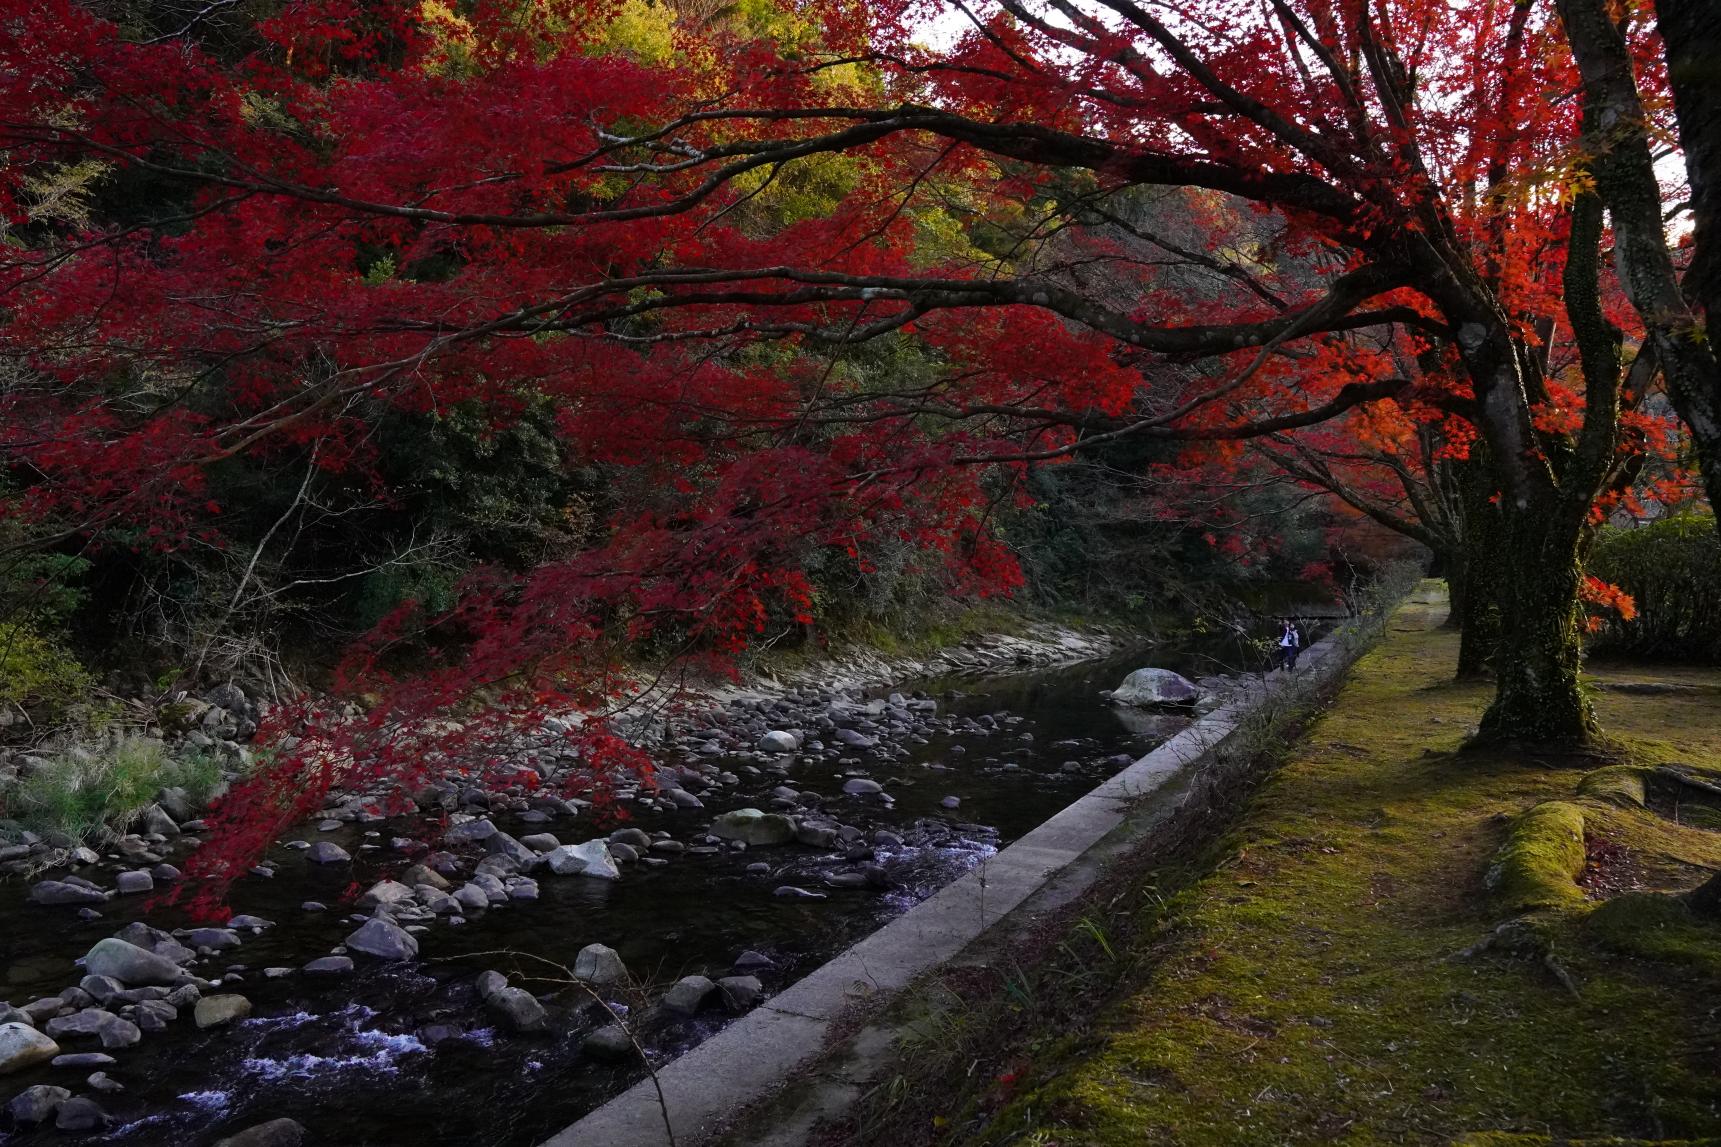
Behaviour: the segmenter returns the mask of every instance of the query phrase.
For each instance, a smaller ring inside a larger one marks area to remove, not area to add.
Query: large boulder
[[[784,814],[763,812],[758,809],[748,807],[721,814],[714,822],[711,831],[713,835],[726,840],[739,840],[751,846],[766,846],[784,844],[796,840],[796,825],[794,820]]]
[[[129,985],[178,985],[188,974],[173,960],[116,937],[109,937],[97,942],[83,959],[88,975],[109,977]]]
[[[252,1003],[244,996],[230,993],[203,997],[195,1004],[194,1019],[199,1030],[226,1025],[251,1014]]]
[[[505,1021],[511,1029],[517,1032],[533,1032],[543,1030],[549,1026],[549,1016],[541,1003],[527,991],[514,986],[502,986],[492,989],[484,1001],[487,1007]]]
[[[543,855],[545,864],[557,875],[582,875],[618,881],[621,875],[605,840],[591,840],[578,845],[563,845]]]
[[[716,985],[707,977],[700,975],[689,975],[678,981],[666,994],[661,1003],[665,1010],[682,1015],[694,1015],[716,989]]]
[[[627,981],[628,972],[619,954],[613,949],[601,944],[593,943],[581,949],[576,958],[573,971],[576,978],[587,983],[600,986]]]
[[[1202,692],[1194,683],[1172,671],[1155,668],[1143,668],[1131,672],[1119,687],[1110,694],[1112,700],[1120,704],[1143,706],[1172,705],[1189,705],[1200,699]]]
[[[0,1075],[10,1074],[49,1060],[60,1054],[60,1048],[56,1042],[27,1023],[13,1022],[0,1025]]]
[[[44,879],[33,886],[30,893],[31,903],[47,906],[89,905],[106,903],[107,895],[100,890],[66,882]]]
[[[15,1125],[33,1125],[43,1123],[50,1119],[61,1104],[71,1098],[71,1091],[62,1087],[38,1084],[24,1090],[9,1101],[6,1109]]]
[[[384,960],[396,961],[415,958],[418,953],[418,942],[412,935],[389,921],[372,918],[346,938],[345,943],[350,950]]]

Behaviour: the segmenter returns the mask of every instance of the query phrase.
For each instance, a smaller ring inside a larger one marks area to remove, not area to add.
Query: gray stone
[[[636,828],[626,828],[616,830],[610,834],[609,841],[617,843],[623,843],[635,848],[643,850],[649,849],[652,843],[651,837],[643,830]]]
[[[490,902],[488,894],[480,887],[473,883],[467,883],[454,893],[452,897],[462,908],[468,911],[482,911],[488,909]]]
[[[662,791],[660,795],[679,808],[688,809],[704,808],[703,802],[696,796],[680,788],[669,788]]]
[[[843,785],[843,792],[850,795],[875,795],[884,793],[883,785],[868,778],[849,778]]]
[[[50,1019],[43,1028],[45,1035],[57,1041],[69,1035],[98,1036],[102,1028],[119,1017],[101,1008],[86,1007],[70,1015]]]
[[[620,873],[607,847],[607,842],[600,840],[591,840],[578,845],[563,845],[544,855],[546,863],[552,872],[558,875],[582,875],[611,880],[620,879]]]
[[[160,805],[152,804],[145,809],[141,815],[141,827],[144,833],[158,834],[169,838],[181,835],[182,828]]]
[[[426,885],[447,893],[453,887],[446,877],[424,864],[415,864],[402,873],[400,879],[402,883],[415,888],[421,885]]]
[[[24,1022],[0,1023],[0,1075],[10,1074],[49,1060],[60,1054],[60,1046],[52,1039]]]
[[[79,987],[97,1001],[103,1004],[108,1003],[111,998],[126,990],[124,984],[112,977],[91,975],[86,975],[80,982]]]
[[[55,1126],[58,1130],[70,1132],[87,1132],[105,1128],[112,1121],[106,1112],[92,1100],[79,1097],[65,1100],[59,1104],[55,1112]]]
[[[58,1068],[98,1068],[116,1065],[117,1061],[111,1056],[103,1052],[83,1052],[58,1055],[51,1062],[51,1066]]]
[[[30,893],[31,902],[42,906],[88,905],[106,903],[107,895],[99,890],[72,883],[44,879],[33,886]]]
[[[668,1011],[683,1015],[694,1015],[704,1002],[716,989],[716,985],[707,977],[700,975],[689,975],[678,981],[663,998],[662,1005]]]
[[[196,1026],[201,1030],[226,1025],[251,1014],[254,1005],[246,997],[236,994],[222,994],[203,997],[197,1002],[193,1013]]]
[[[474,986],[477,994],[481,1000],[487,1000],[498,991],[508,986],[507,978],[503,973],[493,970],[485,970],[476,978]]]
[[[762,984],[758,978],[750,975],[739,975],[721,978],[716,983],[726,1008],[737,1013],[746,1011],[758,1001],[762,994]]]
[[[65,1088],[51,1085],[35,1085],[14,1096],[7,1104],[7,1110],[16,1125],[33,1125],[47,1122],[64,1102],[71,1098],[71,1092]]]
[[[447,843],[478,843],[486,840],[498,831],[492,822],[486,817],[452,826],[444,833],[443,840]]]
[[[1199,700],[1202,692],[1194,683],[1172,671],[1154,668],[1143,668],[1131,672],[1119,687],[1110,694],[1113,701],[1121,704],[1141,706],[1168,705],[1185,705]]]
[[[339,955],[332,955],[311,960],[303,966],[302,971],[307,975],[332,977],[350,974],[354,969],[354,963],[350,957]]]
[[[619,1024],[611,1024],[595,1030],[584,1037],[581,1042],[582,1053],[594,1059],[607,1062],[627,1061],[636,1058],[638,1054],[631,1038]]]
[[[84,958],[84,967],[89,974],[110,977],[128,985],[155,984],[174,986],[185,979],[186,972],[171,959],[115,937],[110,937],[97,942]]]
[[[404,960],[416,957],[418,953],[418,942],[412,935],[390,922],[373,918],[347,937],[345,943],[349,949],[383,960]]]
[[[601,986],[625,981],[629,978],[626,966],[616,951],[602,944],[594,943],[583,947],[576,957],[573,971],[576,978],[588,983]]]
[[[779,730],[772,730],[767,732],[760,738],[759,748],[765,752],[780,753],[787,753],[796,751],[799,747],[799,742],[794,734]]]
[[[304,1129],[301,1124],[289,1118],[280,1118],[247,1128],[232,1136],[219,1140],[214,1147],[302,1147],[304,1140]]]
[[[150,872],[142,870],[121,871],[116,878],[116,887],[118,892],[122,894],[136,894],[154,891],[154,879]]]
[[[551,851],[560,846],[561,842],[553,833],[543,832],[528,835],[520,838],[520,843],[538,853],[545,853]]]
[[[97,1091],[109,1094],[123,1092],[125,1089],[124,1085],[110,1078],[105,1072],[97,1071],[90,1074],[86,1080],[87,1085]]]
[[[541,1003],[526,990],[505,985],[494,990],[485,1000],[486,1007],[499,1015],[515,1032],[533,1032],[543,1030],[549,1026],[549,1016]]]
[[[371,911],[382,907],[395,905],[413,898],[413,890],[409,887],[393,880],[383,880],[374,885],[361,896],[357,904],[360,911]]]
[[[312,844],[305,852],[307,861],[316,864],[337,864],[350,862],[351,856],[345,849],[331,841],[321,840]]]
[[[785,844],[796,839],[797,828],[793,819],[780,813],[767,813],[755,808],[743,808],[722,814],[713,823],[711,833],[721,839],[742,841],[750,846],[767,846]]]
[[[826,849],[834,847],[838,839],[838,830],[834,827],[801,822],[796,827],[796,839],[799,843],[812,847]]]
[[[236,931],[230,928],[201,927],[181,932],[177,938],[194,948],[200,950],[206,949],[218,952],[240,947],[243,941]]]

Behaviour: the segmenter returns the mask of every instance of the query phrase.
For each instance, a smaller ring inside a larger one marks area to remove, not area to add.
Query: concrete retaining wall
[[[1096,881],[1107,858],[1140,846],[1174,813],[1187,781],[1252,715],[1288,691],[1322,683],[1349,666],[1355,642],[1342,630],[1306,650],[1296,675],[1275,674],[1175,736],[983,863],[658,1071],[664,1104],[648,1078],[548,1140],[542,1147],[668,1147],[662,1108],[666,1105],[679,1147],[685,1147],[722,1129],[736,1113],[768,1097],[830,1050],[835,1020],[859,1007],[880,1007],[921,975],[951,960],[1031,899],[1035,915],[1068,902]],[[792,1147],[819,1116],[830,1114],[859,1095],[865,1083],[858,1068],[834,1072],[757,1141]],[[868,1029],[860,1059],[880,1060],[888,1050],[889,1034]]]

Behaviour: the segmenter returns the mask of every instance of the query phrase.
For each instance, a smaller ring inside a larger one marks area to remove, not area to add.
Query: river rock
[[[662,1001],[662,1006],[668,1011],[683,1015],[694,1015],[704,1002],[716,989],[716,985],[708,978],[702,975],[689,975],[681,979],[667,992]]]
[[[390,907],[411,899],[414,891],[405,884],[390,880],[383,880],[374,885],[360,897],[357,906],[361,911],[373,911],[379,908]]]
[[[447,892],[451,890],[452,886],[448,879],[427,865],[420,863],[410,867],[401,874],[400,882],[415,888],[421,885],[427,885],[440,891]]]
[[[350,957],[339,955],[332,955],[311,960],[303,966],[302,970],[305,975],[334,977],[350,974],[354,969],[354,963]]]
[[[742,841],[750,846],[765,846],[785,844],[796,839],[796,824],[790,817],[777,813],[765,813],[758,809],[749,807],[726,812],[715,820],[711,829],[712,834],[722,839]]]
[[[60,1054],[60,1047],[54,1040],[28,1024],[19,1022],[0,1024],[0,1075],[9,1074],[49,1060]]]
[[[90,1074],[86,1080],[87,1085],[97,1091],[109,1094],[123,1092],[125,1089],[124,1085],[111,1078],[103,1071],[97,1071]]]
[[[316,864],[337,864],[350,862],[351,856],[345,849],[331,841],[320,840],[310,845],[305,854],[308,862]]]
[[[600,986],[627,981],[628,974],[625,964],[615,950],[602,944],[594,943],[583,947],[577,954],[573,970],[576,978],[587,983]]]
[[[1201,691],[1194,683],[1172,671],[1155,668],[1142,668],[1129,673],[1119,687],[1110,694],[1112,700],[1120,704],[1142,706],[1190,704],[1200,699]]]
[[[383,960],[404,960],[416,957],[418,953],[418,942],[412,935],[394,924],[382,919],[373,918],[349,935],[344,942],[349,949]]]
[[[55,1126],[57,1130],[71,1132],[86,1132],[106,1128],[112,1120],[109,1115],[91,1099],[78,1097],[64,1100],[58,1106],[55,1112]]]
[[[487,910],[490,904],[490,899],[485,890],[474,883],[469,882],[453,893],[452,897],[465,911],[482,911]]]
[[[530,993],[523,989],[505,985],[494,990],[484,1001],[487,1007],[498,1015],[516,1032],[534,1032],[543,1030],[549,1026],[549,1015],[540,1002]]]
[[[48,1038],[59,1040],[68,1035],[97,1036],[105,1025],[119,1018],[112,1013],[100,1008],[86,1007],[72,1014],[48,1020],[43,1029]]]
[[[106,903],[107,895],[98,889],[63,881],[43,880],[31,887],[30,898],[32,903],[45,906],[86,905]]]
[[[128,985],[143,985],[154,984],[170,986],[180,983],[186,976],[185,971],[171,959],[115,937],[110,937],[97,942],[84,958],[85,969],[91,975],[110,977]]]
[[[116,1065],[115,1058],[103,1052],[84,1052],[57,1055],[51,1062],[52,1066],[58,1068],[100,1068]]]
[[[176,938],[196,949],[218,952],[236,948],[242,945],[242,939],[233,928],[200,927],[183,931]]]
[[[302,1147],[304,1140],[304,1127],[291,1118],[280,1118],[247,1128],[232,1136],[219,1140],[214,1147]]]
[[[485,846],[490,856],[503,856],[522,868],[537,862],[539,854],[508,833],[498,831],[485,840]]]
[[[853,748],[870,749],[878,745],[877,738],[869,736],[856,730],[847,728],[839,728],[834,733],[835,739]]]
[[[495,835],[498,830],[488,818],[482,818],[454,825],[447,830],[443,838],[446,843],[480,843]]]
[[[641,850],[648,850],[652,843],[652,839],[644,830],[637,828],[624,828],[616,830],[610,834],[609,841],[616,843],[622,843]]]
[[[796,830],[796,840],[801,844],[812,847],[824,849],[834,847],[838,839],[838,830],[833,826],[814,824],[803,821],[798,824]]]
[[[799,742],[794,734],[780,730],[772,730],[767,732],[760,738],[759,747],[762,751],[776,753],[787,753],[796,751],[799,747]]]
[[[194,960],[196,953],[167,932],[137,921],[122,928],[114,934],[114,938],[144,949],[177,964],[184,964]]]
[[[582,1053],[596,1060],[611,1062],[631,1060],[637,1056],[637,1051],[627,1032],[618,1024],[611,1024],[595,1030],[584,1037],[581,1042]]]
[[[201,1030],[225,1025],[250,1015],[254,1005],[246,997],[236,994],[222,994],[204,997],[197,1002],[193,1013],[196,1026]]]
[[[774,891],[774,895],[778,897],[795,899],[818,900],[828,899],[825,893],[813,891],[790,885],[779,886]]]
[[[884,792],[883,786],[879,783],[870,779],[857,777],[848,779],[843,785],[843,792],[850,795],[878,795]]]
[[[154,880],[150,872],[143,870],[121,871],[116,877],[116,890],[122,894],[138,894],[152,891],[154,887]]]
[[[552,872],[558,875],[584,875],[603,879],[618,880],[621,875],[607,847],[607,842],[600,840],[591,840],[578,845],[563,845],[544,855],[545,861]]]
[[[125,985],[116,979],[107,976],[85,975],[78,986],[95,1000],[105,1005],[115,996],[125,991]]]
[[[71,1098],[71,1092],[63,1087],[39,1084],[28,1088],[11,1099],[7,1105],[7,1111],[16,1125],[33,1125],[42,1123],[50,1119],[61,1104]]]
[[[759,979],[750,975],[736,975],[722,978],[716,982],[726,1008],[737,1013],[746,1011],[756,1003],[762,994],[762,985]]]
[[[542,832],[528,835],[520,838],[520,843],[537,853],[547,853],[562,845],[554,833]]]
[[[158,804],[152,804],[143,811],[140,818],[142,831],[147,834],[152,833],[171,838],[181,835],[183,828]]]

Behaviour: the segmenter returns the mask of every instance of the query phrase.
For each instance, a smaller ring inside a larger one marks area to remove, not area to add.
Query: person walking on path
[[[1295,624],[1289,619],[1284,619],[1278,642],[1281,663],[1281,667],[1288,672],[1295,670],[1301,647],[1301,635]]]

